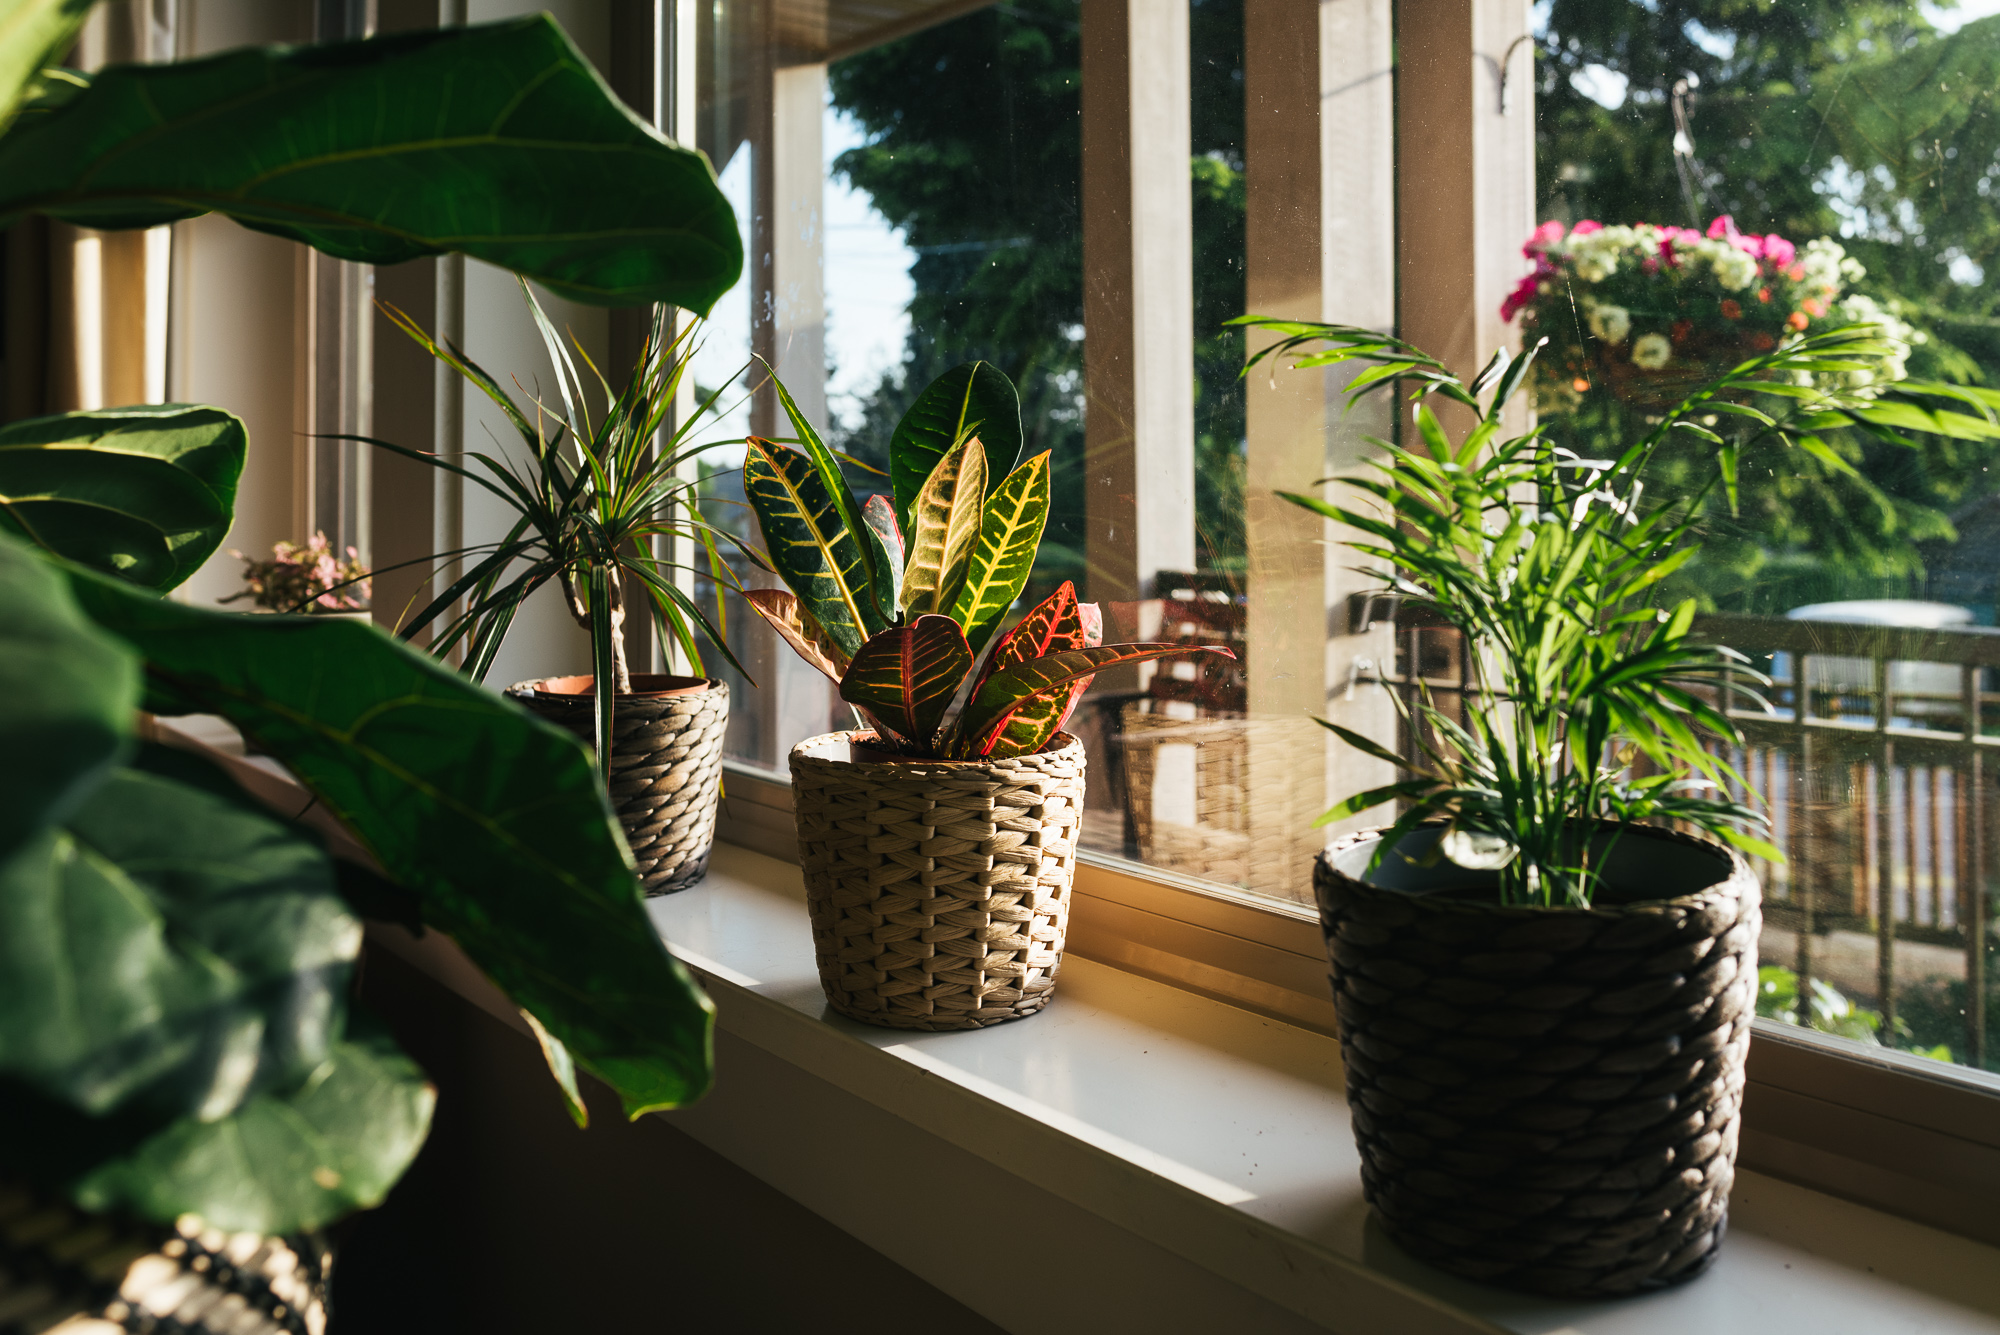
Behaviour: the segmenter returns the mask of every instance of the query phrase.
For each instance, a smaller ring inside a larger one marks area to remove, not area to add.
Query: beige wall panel
[[[249,439],[248,457],[237,495],[235,524],[224,547],[184,586],[184,596],[194,602],[211,602],[241,589],[241,563],[227,553],[231,547],[266,557],[275,541],[304,539],[295,527],[295,340],[295,283],[299,248],[293,243],[245,229],[223,217],[212,215],[175,225],[174,256],[175,283],[171,399],[222,406],[244,419]]]

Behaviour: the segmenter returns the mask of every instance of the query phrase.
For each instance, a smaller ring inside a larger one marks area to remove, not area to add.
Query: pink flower
[[[1735,243],[1740,235],[1731,215],[1720,215],[1711,222],[1706,234],[1708,239],[1726,239]]]
[[[1533,259],[1538,252],[1560,243],[1566,234],[1566,228],[1560,221],[1549,220],[1537,227],[1523,247],[1523,256]]]
[[[1782,270],[1793,263],[1796,253],[1795,245],[1785,238],[1776,234],[1768,234],[1762,238],[1762,258],[1776,269]]]
[[[1505,321],[1511,321],[1524,308],[1534,303],[1543,275],[1539,266],[1537,272],[1526,275],[1502,303],[1501,318]]]
[[[1592,234],[1603,230],[1603,225],[1595,220],[1586,219],[1578,222],[1569,234],[1573,237]]]

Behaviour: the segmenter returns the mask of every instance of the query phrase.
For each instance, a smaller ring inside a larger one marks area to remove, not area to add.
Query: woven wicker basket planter
[[[874,734],[842,732],[808,739],[790,753],[798,832],[818,968],[831,1009],[869,1024],[912,1030],[970,1030],[1030,1015],[1048,1003],[1060,968],[1084,793],[1086,756],[1077,739],[1061,733],[1053,750],[1008,760],[862,763],[847,758],[847,743]]]
[[[1441,862],[1427,869],[1393,859],[1366,873],[1378,831],[1337,841],[1315,864],[1315,885],[1327,941],[1355,1134],[1362,1159],[1365,1192],[1389,1236],[1414,1255],[1463,1277],[1564,1298],[1617,1296],[1688,1280],[1713,1262],[1724,1232],[1738,1139],[1761,921],[1759,886],[1740,858],[1709,842],[1663,830],[1632,829],[1620,839],[1608,866],[1611,890],[1592,909],[1503,907],[1466,886],[1481,878]],[[1420,855],[1439,835],[1431,828],[1408,835],[1402,851]]]
[[[635,693],[615,698],[609,790],[648,895],[671,893],[695,884],[706,872],[713,843],[728,706],[728,686],[718,680],[634,675]],[[587,691],[588,678],[563,678],[519,683],[507,689],[507,696],[592,744],[595,736],[595,701]]]
[[[268,1235],[222,1233],[187,1215],[173,1228],[117,1216],[86,1212],[14,1182],[0,1181],[0,1333],[58,1331],[89,1335],[110,1330],[179,1335],[315,1335],[327,1327],[327,1283],[332,1258],[323,1234]]]

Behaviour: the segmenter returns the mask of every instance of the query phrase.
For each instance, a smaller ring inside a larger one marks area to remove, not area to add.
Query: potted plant
[[[364,917],[448,934],[529,1020],[564,1105],[581,1122],[580,1071],[608,1084],[631,1116],[697,1099],[711,1078],[712,1007],[656,933],[591,759],[577,740],[388,637],[335,616],[249,616],[165,598],[224,543],[247,450],[243,423],[217,407],[155,404],[60,415],[0,427],[0,685],[0,1008],[0,1188],[14,1217],[38,1222],[8,1239],[8,1319],[26,1327],[170,1326],[187,1332],[325,1323],[322,1226],[383,1199],[423,1143],[433,1099],[422,1072],[349,1001]],[[50,72],[92,6],[47,6],[0,38],[0,213],[42,212],[97,228],[152,227],[212,210],[345,259],[386,264],[454,249],[590,302],[707,308],[740,274],[737,225],[705,159],[665,140],[627,111],[548,17],[318,47],[266,47],[171,64]],[[258,768],[164,746],[148,715],[221,714],[295,776],[313,802]]]
[[[1570,229],[1557,220],[1542,223],[1522,248],[1535,267],[1501,305],[1503,321],[1520,317],[1525,342],[1546,338],[1550,347],[1535,365],[1536,398],[1545,411],[1565,409],[1595,385],[1622,401],[1654,412],[1670,408],[1721,373],[1813,328],[1857,323],[1874,324],[1895,347],[1868,375],[1901,380],[1909,348],[1926,337],[1871,299],[1845,290],[1866,272],[1835,240],[1821,236],[1800,247],[1778,234],[1743,234],[1727,214],[1714,219],[1707,231],[1642,223],[1618,227],[1583,219]],[[1827,371],[1851,380],[1856,370]]]
[[[593,672],[520,681],[506,689],[509,697],[592,744],[648,894],[665,894],[692,886],[705,874],[713,842],[729,696],[727,683],[703,674],[696,628],[733,664],[735,658],[698,605],[681,590],[655,544],[664,537],[698,542],[709,556],[703,572],[734,586],[714,537],[735,538],[703,521],[683,466],[710,446],[689,443],[721,389],[685,420],[666,426],[687,367],[694,325],[674,334],[666,308],[658,308],[635,364],[619,391],[600,381],[609,404],[593,418],[575,359],[524,282],[522,291],[555,367],[560,403],[519,402],[461,349],[438,345],[400,310],[385,308],[399,328],[495,402],[522,438],[526,458],[517,465],[484,453],[473,456],[477,471],[378,439],[371,444],[459,475],[482,487],[517,516],[505,540],[420,561],[474,557],[465,572],[399,629],[406,640],[431,630],[430,651],[441,659],[461,649],[466,674],[482,682],[524,599],[553,582],[591,643]],[[625,645],[626,601],[631,594],[643,598],[664,641],[676,646],[698,676],[630,672]]]
[[[1393,824],[1338,839],[1314,863],[1365,1191],[1387,1233],[1413,1254],[1471,1279],[1571,1297],[1625,1294],[1690,1278],[1712,1262],[1725,1226],[1758,975],[1759,890],[1740,853],[1782,859],[1752,832],[1765,820],[1724,757],[1739,737],[1715,690],[1729,673],[1738,696],[1758,700],[1742,659],[1693,633],[1694,602],[1657,606],[1659,581],[1694,557],[1701,494],[1664,500],[1639,486],[1646,461],[1672,432],[1714,443],[1713,486],[1729,487],[1736,450],[1845,425],[1888,437],[1922,411],[1937,428],[1991,436],[2000,417],[1939,409],[1937,400],[1972,401],[1953,386],[1838,387],[1848,371],[1879,371],[1895,349],[1871,327],[1841,327],[1753,357],[1677,403],[1644,437],[1588,460],[1548,446],[1540,428],[1505,439],[1501,411],[1532,370],[1501,352],[1470,387],[1415,347],[1369,330],[1249,318],[1280,336],[1254,362],[1320,344],[1299,366],[1364,362],[1352,393],[1399,378],[1415,381],[1414,439],[1386,451],[1377,476],[1348,480],[1358,503],[1287,494],[1289,500],[1352,528],[1387,592],[1466,636],[1480,703],[1457,718],[1420,691],[1403,708],[1408,754],[1327,722],[1345,744],[1396,767],[1403,777],[1336,804],[1321,824],[1398,802]],[[1433,394],[1476,416],[1474,429],[1455,442],[1424,400]],[[1739,424],[1726,439],[1705,422]]]
[[[305,545],[282,540],[274,545],[271,559],[261,560],[232,549],[230,555],[244,561],[244,589],[220,600],[223,605],[248,599],[260,611],[369,618],[370,572],[360,563],[357,549],[349,545],[344,557],[336,555],[324,532],[315,532]]]
[[[888,454],[893,495],[857,503],[835,458],[780,384],[777,392],[802,449],[752,438],[743,483],[775,569],[792,591],[752,590],[743,596],[803,658],[834,681],[863,727],[802,741],[790,752],[798,830],[821,982],[834,1011],[882,1027],[930,1030],[978,1028],[1034,1013],[1049,1001],[1060,965],[1086,774],[1083,745],[1061,729],[1097,670],[1193,651],[1164,643],[1102,645],[1102,617],[1067,582],[1002,635],[1002,625],[1031,572],[1049,509],[1049,454],[1019,462],[1018,402],[1011,382],[985,362],[949,370],[923,391],[895,430]]]

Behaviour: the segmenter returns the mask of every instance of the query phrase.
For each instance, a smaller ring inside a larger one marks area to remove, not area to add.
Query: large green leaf
[[[899,422],[890,443],[890,474],[898,517],[906,534],[912,530],[911,516],[916,496],[943,456],[967,437],[978,435],[984,451],[988,483],[1006,477],[1014,468],[1023,445],[1018,396],[1011,381],[989,362],[975,361],[956,366],[928,384]]]
[[[217,210],[252,228],[299,240],[341,258],[385,265],[450,250],[511,269],[579,302],[613,305],[666,302],[704,313],[740,276],[742,257],[737,224],[704,156],[666,141],[623,106],[552,19],[541,17],[326,46],[245,49],[197,61],[106,69],[83,92],[51,110],[29,110],[0,143],[0,215],[40,212],[97,228],[147,227]]]
[[[31,96],[43,69],[56,63],[73,42],[96,0],[0,0],[0,132],[11,123],[24,96]]]
[[[0,429],[0,524],[65,557],[161,591],[178,586],[215,552],[231,527],[235,492],[247,449],[243,422],[220,408],[184,405],[152,405],[74,413],[17,422]]]
[[[98,783],[123,751],[139,693],[138,656],[86,620],[62,578],[21,543],[0,534],[0,859],[5,859],[50,821],[63,815]]]
[[[69,579],[87,613],[144,655],[149,709],[161,714],[222,714],[292,771],[419,902],[426,922],[447,933],[584,1068],[616,1088],[630,1114],[689,1102],[709,1084],[712,1006],[660,940],[644,910],[628,852],[585,748],[571,737],[366,625],[327,618],[229,614],[154,599],[115,581],[70,566]]]
[[[954,742],[955,753],[965,757],[989,754],[994,736],[1014,711],[1038,695],[1062,693],[1075,682],[1108,668],[1182,654],[1209,652],[1233,658],[1231,651],[1221,647],[1155,643],[1135,643],[1068,650],[1027,661],[994,673],[975,693],[956,722]]]
[[[371,1034],[337,1043],[302,1080],[285,1089],[262,1093],[220,1120],[180,1119],[82,1177],[71,1189],[72,1200],[86,1210],[129,1213],[166,1223],[188,1212],[223,1230],[271,1234],[319,1227],[353,1211],[379,1204],[422,1146],[436,1098],[420,1069],[385,1036]]]
[[[867,709],[899,734],[928,749],[947,707],[972,667],[973,656],[957,623],[944,616],[924,615],[910,625],[891,628],[871,638],[858,653],[840,682],[840,698]]]
[[[1020,593],[1031,574],[1050,508],[1050,455],[1047,451],[1020,465],[993,492],[982,515],[979,534],[950,614],[963,628],[975,654],[981,652]]]
[[[268,815],[173,779],[127,769],[114,772],[63,824],[49,829],[0,867],[0,1071],[91,1115],[107,1113],[141,1092],[152,1109],[212,1120],[230,1113],[259,1089],[292,1082],[327,1058],[362,930],[337,892],[329,860],[315,844]]]
[[[911,545],[902,587],[902,607],[913,615],[948,613],[962,584],[974,541],[979,536],[985,491],[985,460],[976,440],[965,440],[945,454],[919,491],[911,508]]]
[[[839,649],[851,659],[871,633],[886,627],[873,605],[862,550],[817,470],[803,453],[754,438],[749,441],[744,464],[744,491],[757,517],[773,565],[799,599],[802,606]]]

